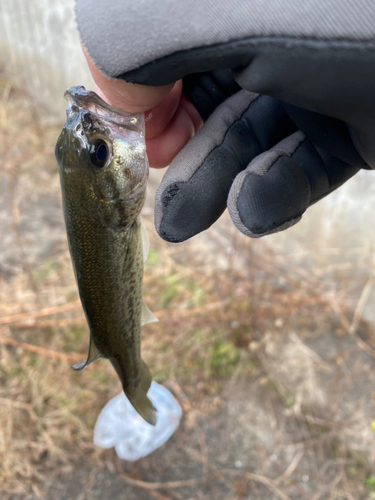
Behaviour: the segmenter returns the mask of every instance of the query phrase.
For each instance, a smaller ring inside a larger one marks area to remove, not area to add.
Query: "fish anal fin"
[[[141,324],[142,326],[148,323],[154,322],[158,322],[158,320],[156,317],[150,310],[144,301],[142,301],[141,321]]]
[[[103,357],[96,345],[93,339],[92,335],[90,335],[90,340],[89,351],[87,360],[84,360],[74,364],[72,367],[74,370],[79,371],[83,369],[90,364],[100,358]]]
[[[71,366],[73,367],[70,367],[76,371],[80,371],[87,366],[87,360],[83,360],[83,361],[78,362]]]

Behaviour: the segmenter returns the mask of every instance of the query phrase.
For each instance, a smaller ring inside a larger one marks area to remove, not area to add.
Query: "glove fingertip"
[[[241,232],[250,237],[257,238],[286,229],[299,221],[310,203],[311,191],[309,180],[302,170],[288,157],[281,157],[266,174],[261,175],[246,171],[240,173],[236,178],[229,193],[227,205],[229,213],[234,224]]]

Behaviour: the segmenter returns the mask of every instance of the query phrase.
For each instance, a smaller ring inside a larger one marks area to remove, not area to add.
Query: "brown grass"
[[[201,453],[193,459],[205,463],[206,476],[213,480],[221,475],[237,492],[253,481],[263,484],[279,498],[288,499],[289,489],[295,486],[291,478],[305,453],[314,449],[321,468],[332,459],[338,470],[331,481],[321,485],[317,482],[317,495],[304,498],[357,498],[372,491],[364,482],[366,477],[371,477],[369,453],[356,451],[343,437],[346,429],[353,433],[352,416],[348,414],[348,424],[334,422],[333,413],[318,415],[308,407],[307,400],[298,401],[298,383],[287,377],[275,381],[275,356],[270,348],[283,342],[296,342],[303,363],[303,345],[297,342],[325,329],[339,338],[349,334],[356,339],[357,345],[325,360],[313,359],[313,367],[344,362],[347,356],[364,349],[369,358],[374,354],[375,338],[371,327],[361,319],[364,303],[373,282],[366,272],[351,273],[354,264],[344,256],[325,270],[295,264],[292,256],[275,254],[267,243],[249,240],[232,232],[229,240],[213,229],[209,234],[209,246],[200,238],[178,245],[170,245],[160,240],[153,231],[152,216],[146,213],[145,220],[149,230],[152,250],[145,269],[144,286],[146,302],[161,321],[144,328],[142,350],[154,378],[172,389],[184,407],[186,427],[194,420],[197,410],[208,417],[219,408],[229,384],[239,380],[258,381],[261,386],[277,392],[285,410],[302,421],[309,433],[291,462],[285,465],[275,479],[248,470],[241,480],[238,471],[218,471]],[[120,391],[120,385],[108,362],[101,360],[78,374],[69,369],[71,363],[86,357],[88,343],[87,329],[79,302],[66,244],[60,250],[38,263],[28,259],[28,246],[19,229],[22,216],[19,203],[21,194],[17,188],[18,178],[28,178],[37,191],[47,189],[59,197],[57,171],[53,156],[53,147],[58,128],[40,124],[37,111],[25,96],[5,81],[0,81],[0,118],[2,170],[10,185],[8,213],[12,220],[12,229],[24,257],[11,275],[0,277],[0,489],[5,494],[35,494],[42,498],[44,482],[73,464],[77,457],[106,462],[109,454],[99,454],[92,443],[93,426],[103,405]],[[124,477],[127,481],[147,490],[153,498],[168,498],[160,491],[177,490],[188,481],[162,484]],[[351,378],[364,376],[363,371],[350,374]],[[335,280],[326,280],[326,273],[334,273]],[[373,375],[373,368],[364,367],[365,373]],[[333,458],[331,448],[339,441]],[[173,498],[188,498],[176,492]],[[290,336],[294,331],[299,335],[297,340]],[[199,484],[194,477],[188,484]],[[325,497],[324,488],[331,493]]]

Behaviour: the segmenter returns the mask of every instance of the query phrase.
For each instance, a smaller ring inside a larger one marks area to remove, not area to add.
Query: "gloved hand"
[[[145,2],[106,0],[77,0],[76,14],[81,38],[91,59],[105,75],[145,85],[164,85],[183,78],[185,92],[206,122],[202,128],[176,156],[166,173],[156,195],[155,225],[161,237],[171,242],[180,242],[209,227],[227,207],[235,226],[248,236],[257,237],[285,229],[296,223],[308,207],[335,189],[362,168],[375,168],[375,3],[370,0],[230,0],[149,0]]]

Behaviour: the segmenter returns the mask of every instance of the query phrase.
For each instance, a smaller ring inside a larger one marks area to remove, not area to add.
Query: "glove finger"
[[[334,190],[355,174],[361,167],[350,165],[341,159],[331,155],[317,147],[300,131],[286,138],[270,150],[254,158],[247,168],[237,176],[231,187],[228,199],[228,211],[236,227],[244,234],[251,237],[260,237],[286,229],[298,222],[308,207]]]
[[[360,168],[369,169],[369,167],[359,153],[357,148],[353,144],[352,136],[346,123],[340,120],[284,103],[284,108],[295,124],[318,149],[323,150],[331,156],[339,159],[346,163]]]
[[[284,109],[281,103],[267,96],[261,96],[245,91],[240,91],[220,105],[210,117],[202,128],[176,157],[167,171],[157,191],[155,201],[155,226],[160,236],[167,241],[176,242],[183,241],[206,229],[217,220],[225,209],[230,186],[238,173],[245,169],[254,157],[265,151],[297,129]]]
[[[215,109],[227,99],[242,89],[234,78],[231,70],[218,70],[203,73],[199,73],[186,76],[183,80],[183,91],[196,108],[203,120],[206,121]]]

